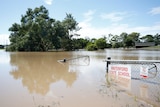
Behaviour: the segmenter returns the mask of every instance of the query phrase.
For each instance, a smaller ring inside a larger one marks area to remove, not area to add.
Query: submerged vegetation
[[[8,51],[47,51],[55,49],[57,50],[59,49],[68,50],[86,49],[90,51],[99,49],[110,48],[121,48],[119,47],[128,48],[133,47],[135,46],[135,42],[154,42],[156,46],[157,45],[160,45],[160,35],[158,34],[154,35],[150,35],[142,36],[140,39],[140,33],[134,32],[130,34],[128,34],[124,32],[119,35],[115,35],[109,34],[108,36],[104,36],[98,39],[92,38],[93,39],[87,38],[79,38],[80,35],[76,33],[77,31],[81,29],[78,25],[77,21],[76,21],[72,15],[73,14],[66,14],[66,17],[61,21],[57,20],[53,18],[49,17],[49,13],[47,9],[43,6],[39,6],[41,7],[37,7],[34,9],[29,8],[26,12],[26,14],[21,16],[20,24],[16,23],[12,24],[13,25],[9,28],[10,34],[10,45],[5,49]]]

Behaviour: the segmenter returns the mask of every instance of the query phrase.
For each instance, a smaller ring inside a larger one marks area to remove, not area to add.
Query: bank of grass
[[[160,50],[160,46],[153,46],[149,47],[145,47],[141,49],[148,49],[152,50],[153,49]]]

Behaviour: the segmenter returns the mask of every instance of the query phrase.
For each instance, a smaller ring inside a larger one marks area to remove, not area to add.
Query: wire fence
[[[105,60],[106,64],[107,80],[108,81],[118,87],[128,91],[130,94],[131,95],[137,98],[141,99],[150,104],[154,105],[155,107],[159,107],[160,103],[160,61],[156,61],[140,60],[111,60],[111,58],[107,58],[109,59]]]
[[[131,78],[134,79],[148,79],[150,78],[155,79],[157,77],[158,79],[158,75],[160,71],[160,61],[154,61],[140,60],[142,61],[138,60],[140,61],[136,60],[109,60],[105,61],[107,62],[107,68],[108,70],[109,68],[108,66],[111,65],[119,65],[124,66],[122,65],[127,65],[131,67]],[[141,71],[144,71],[142,70],[146,70],[147,73],[145,77],[145,74],[144,76],[140,75]],[[160,82],[160,81],[156,81],[159,82]]]
[[[87,54],[86,56],[79,56],[72,58],[65,59],[67,58],[65,58],[61,60],[58,60],[58,62],[62,63],[66,63],[67,62],[71,65],[75,65],[84,66],[88,66],[90,63],[90,58]]]

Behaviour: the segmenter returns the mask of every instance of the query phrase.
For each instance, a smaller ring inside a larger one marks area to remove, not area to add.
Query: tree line
[[[128,34],[124,32],[119,35],[114,35],[110,34],[106,36],[105,35],[102,37],[98,39],[94,38],[82,38],[78,37],[81,35],[75,33],[82,28],[79,27],[77,22],[72,15],[73,14],[66,14],[66,17],[61,21],[57,20],[53,18],[49,17],[49,13],[47,9],[43,6],[39,6],[41,7],[37,7],[34,9],[28,8],[28,9],[25,14],[21,16],[20,24],[16,23],[12,24],[12,25],[9,29],[10,33],[11,32],[9,37],[10,39],[10,44],[7,48],[8,51],[48,51],[54,49],[56,50],[61,49],[69,51],[70,50],[84,49],[85,48],[88,50],[94,50],[108,48],[112,48],[127,47],[125,48],[133,47],[135,46],[135,42],[155,42],[156,46],[160,44],[160,36],[159,34],[153,35],[147,35],[140,38],[140,33],[134,32],[130,34]]]

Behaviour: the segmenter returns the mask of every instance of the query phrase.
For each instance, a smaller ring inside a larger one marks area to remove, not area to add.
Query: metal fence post
[[[111,58],[112,57],[108,57],[107,60],[106,64],[107,72],[108,73],[109,66]]]

